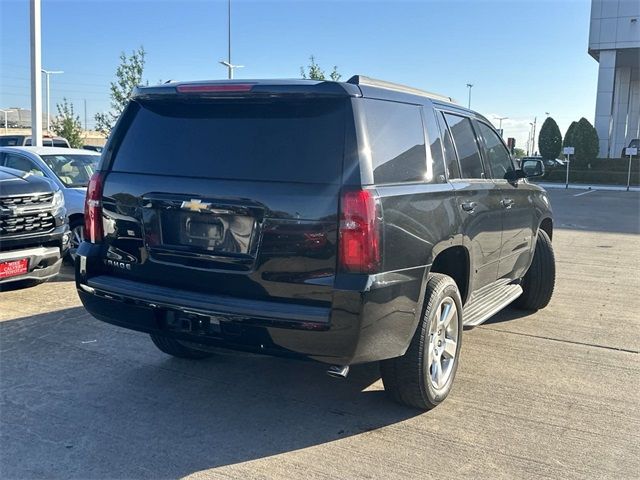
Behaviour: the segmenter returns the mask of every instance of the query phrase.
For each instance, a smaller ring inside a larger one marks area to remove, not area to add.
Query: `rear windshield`
[[[134,104],[131,121],[118,148],[111,169],[118,172],[234,179],[307,182],[314,183],[337,183],[341,181],[342,162],[344,146],[345,99],[315,99],[302,101],[240,102],[231,103],[205,102],[190,103],[175,101],[152,101]]]
[[[21,146],[22,137],[19,137],[4,136],[0,137],[0,146]]]

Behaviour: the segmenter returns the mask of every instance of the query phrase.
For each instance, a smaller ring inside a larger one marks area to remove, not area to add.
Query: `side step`
[[[518,284],[511,283],[507,280],[499,280],[475,292],[471,300],[465,305],[463,313],[464,326],[477,326],[484,322],[511,303],[523,293],[522,287]]]

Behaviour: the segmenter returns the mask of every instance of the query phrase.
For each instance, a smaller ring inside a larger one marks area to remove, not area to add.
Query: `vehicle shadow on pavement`
[[[377,365],[355,366],[346,381],[327,377],[324,365],[249,354],[223,351],[204,361],[191,361],[171,358],[156,350],[146,335],[117,328],[94,320],[80,307],[0,323],[0,388],[2,395],[0,418],[3,448],[0,470],[2,478],[159,478],[178,477],[219,466],[236,464],[339,440],[403,421],[422,413],[393,404],[383,395]]]
[[[481,325],[488,325],[507,322],[516,320],[532,316],[536,314],[536,311],[532,310],[523,310],[517,309],[513,307],[507,307],[494,315]]]

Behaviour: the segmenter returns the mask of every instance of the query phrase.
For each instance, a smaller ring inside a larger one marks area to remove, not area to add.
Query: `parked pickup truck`
[[[9,168],[0,167],[0,291],[6,284],[21,281],[28,283],[37,283],[45,281],[58,273],[69,243],[69,235],[63,194],[55,184],[40,176]]]
[[[99,166],[88,186],[85,208],[85,234],[75,261],[78,294],[88,311],[99,320],[148,333],[159,350],[178,357],[203,358],[222,347],[313,359],[329,364],[328,374],[343,378],[352,364],[380,361],[385,391],[398,402],[425,410],[434,407],[448,395],[457,369],[464,327],[479,325],[510,304],[529,310],[544,308],[552,297],[555,274],[552,213],[546,191],[526,179],[544,174],[543,162],[533,159],[515,168],[508,149],[489,120],[443,96],[356,75],[345,83],[285,80],[175,83],[137,89],[109,139]]]

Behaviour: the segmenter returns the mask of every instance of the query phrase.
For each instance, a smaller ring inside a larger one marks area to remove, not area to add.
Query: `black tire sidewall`
[[[427,307],[423,313],[422,328],[422,343],[424,347],[422,354],[422,363],[421,367],[422,373],[423,389],[429,402],[435,405],[440,403],[448,396],[453,384],[459,362],[461,346],[462,346],[463,316],[462,303],[458,289],[454,281],[450,278],[450,283],[445,284],[432,292],[432,302],[426,301]],[[429,352],[429,326],[437,309],[441,303],[446,297],[450,297],[455,303],[458,313],[458,335],[456,351],[453,368],[450,376],[445,386],[441,389],[437,390],[432,384],[430,377]]]

